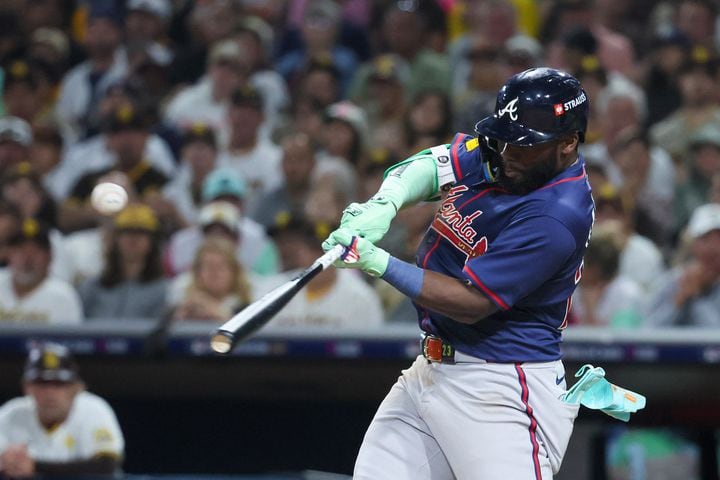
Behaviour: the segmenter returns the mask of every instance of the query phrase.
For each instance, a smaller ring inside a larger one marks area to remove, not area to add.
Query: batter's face
[[[567,138],[530,147],[519,146],[499,143],[498,150],[502,159],[498,181],[499,185],[513,194],[522,195],[539,188],[544,185],[565,167],[562,160],[564,154],[574,151],[568,149],[568,143],[574,145],[576,141],[569,142]]]

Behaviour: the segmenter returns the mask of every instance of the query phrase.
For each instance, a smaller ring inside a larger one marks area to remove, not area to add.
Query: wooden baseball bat
[[[211,347],[216,353],[225,354],[229,353],[238,342],[246,338],[252,333],[264,325],[296,295],[308,282],[342,256],[346,249],[341,245],[337,245],[320,257],[309,267],[284,284],[277,287],[246,307],[217,329],[210,341]]]

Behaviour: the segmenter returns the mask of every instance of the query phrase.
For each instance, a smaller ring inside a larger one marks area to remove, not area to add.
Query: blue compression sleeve
[[[381,278],[397,289],[402,293],[413,299],[420,295],[422,289],[424,277],[424,269],[390,256],[387,268]]]

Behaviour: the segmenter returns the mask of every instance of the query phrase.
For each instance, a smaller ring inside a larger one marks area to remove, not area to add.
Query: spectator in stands
[[[98,113],[101,118],[99,134],[69,147],[66,151],[54,177],[51,192],[58,201],[64,201],[71,195],[73,187],[83,175],[115,166],[117,154],[112,141],[113,134],[125,130],[144,132],[146,139],[142,153],[145,161],[168,178],[173,175],[176,167],[174,155],[167,142],[158,134],[153,131],[157,126],[152,124],[155,120],[155,106],[149,102],[141,84],[133,81],[122,81],[109,86],[105,95],[98,106]]]
[[[307,220],[316,225],[324,225],[328,227],[332,225],[339,224],[344,209],[352,199],[346,185],[336,176],[329,175],[321,177],[314,181],[303,209],[303,215]]]
[[[397,55],[409,68],[406,91],[410,98],[422,91],[429,90],[438,90],[450,93],[452,79],[450,63],[445,55],[440,54],[429,48],[426,33],[429,25],[437,19],[427,18],[422,10],[417,6],[417,2],[388,2],[384,8],[382,17],[381,32],[382,40],[387,44],[387,53]],[[372,74],[372,63],[363,65],[355,75],[350,95],[352,99],[363,98],[366,93],[365,88],[367,80]]]
[[[655,242],[657,245],[667,247],[673,242],[674,216],[672,210],[676,172],[670,156],[655,152],[646,131],[638,127],[631,127],[619,133],[615,143],[609,152],[612,159],[611,168],[617,170],[611,173],[611,178],[619,180],[619,184],[615,185],[624,201],[634,213],[634,225],[637,232]],[[720,168],[719,162],[716,168]]]
[[[151,208],[143,204],[135,203],[127,206],[114,217],[113,224],[114,228],[105,255],[104,267],[100,276],[86,280],[79,288],[87,318],[112,320],[125,319],[136,319],[145,320],[161,318],[165,313],[165,304],[167,281],[163,276],[162,263],[162,243],[159,237],[159,221]]]
[[[571,315],[575,322],[588,326],[635,327],[640,323],[639,311],[643,297],[643,288],[631,279],[621,275],[619,270],[622,247],[618,241],[615,229],[600,225],[596,225],[593,230],[593,235],[585,255],[581,282],[573,295]]]
[[[165,109],[164,116],[165,122],[182,131],[186,130],[196,123],[203,123],[208,125],[219,134],[219,144],[223,147],[227,146],[229,133],[226,125],[228,112],[234,92],[239,88],[248,86],[250,68],[248,55],[235,40],[227,39],[213,44],[208,57],[206,74],[193,85],[179,91],[169,102]]]
[[[250,214],[251,218],[261,224],[266,229],[275,224],[283,218],[296,217],[302,214],[306,202],[313,185],[312,175],[317,163],[315,154],[308,136],[302,133],[296,133],[285,138],[282,145],[283,152],[281,164],[281,170],[283,177],[282,185],[260,197],[256,207]]]
[[[28,160],[31,146],[33,142],[32,130],[29,124],[25,121],[17,117],[10,116],[0,117],[0,175],[4,175],[6,171],[14,167],[20,163]]]
[[[126,15],[124,24],[125,42],[128,47],[128,51],[146,52],[153,60],[162,65],[168,65],[173,59],[174,53],[169,44],[167,33],[173,13],[173,7],[170,0],[127,0],[126,5]],[[137,65],[131,54],[129,60],[131,68]]]
[[[183,143],[180,155],[181,163],[177,172],[163,188],[163,196],[175,205],[183,220],[183,227],[188,227],[196,223],[199,209],[202,205],[202,186],[209,173],[215,169],[217,163],[218,149],[216,134],[207,124],[198,123],[191,126],[183,135]]]
[[[410,94],[406,88],[410,78],[410,72],[409,65],[402,57],[391,54],[377,56],[373,61],[367,74],[367,88],[368,94],[367,101],[360,104],[365,106],[370,126],[368,142],[376,148],[385,148],[391,150],[395,155],[402,157],[406,153],[407,147],[404,119],[406,114],[407,104]]]
[[[152,164],[145,153],[150,149],[153,138],[149,133],[144,112],[138,111],[134,105],[123,104],[112,110],[105,120],[104,129],[107,133],[99,145],[101,149],[107,148],[108,155],[103,157],[89,157],[93,151],[78,151],[74,158],[79,162],[92,163],[93,168],[86,168],[74,183],[67,198],[61,205],[59,224],[64,231],[75,231],[96,226],[97,214],[89,204],[90,195],[99,178],[113,171],[121,172],[129,178],[134,191],[140,199],[160,190],[168,182],[168,175]],[[73,163],[67,158],[63,166],[64,172]],[[167,161],[171,162],[172,154],[167,150]]]
[[[357,58],[352,50],[339,44],[337,40],[341,19],[341,8],[334,0],[316,0],[307,4],[303,17],[301,28],[302,45],[298,49],[288,52],[277,61],[276,68],[285,78],[292,91],[298,85],[298,78],[312,61],[320,59],[328,59],[337,69],[340,75],[340,87],[341,95],[346,92],[357,66]]]
[[[233,37],[247,55],[250,72],[249,84],[259,91],[263,99],[265,120],[263,127],[263,134],[272,135],[281,120],[281,116],[288,109],[290,102],[290,94],[285,80],[281,74],[272,68],[270,64],[273,55],[274,41],[274,33],[272,28],[267,22],[256,16],[246,16],[239,19],[235,27]]]
[[[633,220],[633,210],[624,204],[619,192],[609,183],[599,185],[592,179],[596,176],[589,172],[596,206],[595,211],[596,215],[595,225],[613,233],[614,239],[621,249],[619,264],[619,275],[632,280],[642,287],[643,291],[648,291],[654,281],[665,272],[665,262],[661,250],[649,239],[639,234],[635,230]]]
[[[689,39],[674,27],[666,32],[659,32],[654,38],[650,46],[650,51],[641,59],[640,82],[646,92],[648,101],[648,112],[647,125],[651,126],[667,117],[681,106],[682,98],[679,83],[679,74],[689,57],[691,48]]]
[[[299,75],[297,82],[292,92],[296,109],[298,104],[303,103],[309,103],[319,110],[322,111],[334,103],[339,101],[341,97],[340,86],[340,73],[336,67],[329,58],[320,58],[318,59],[313,59]]]
[[[54,191],[54,183],[59,171],[63,148],[63,140],[57,128],[46,126],[36,126],[33,131],[33,136],[34,140],[30,148],[29,161],[34,171],[36,171],[40,177],[43,185],[51,195]]]
[[[51,228],[57,228],[57,211],[55,203],[42,185],[40,177],[29,162],[22,162],[7,171],[0,179],[0,195],[4,200],[14,204],[19,210],[24,218],[35,218],[41,220]]]
[[[359,277],[344,269],[329,268],[317,276],[281,310],[273,321],[273,325],[290,326],[320,326],[338,328],[371,328],[379,326],[383,323],[383,314],[379,300],[372,288]],[[279,244],[284,265],[293,270],[268,279],[258,286],[257,297],[268,290],[283,283],[297,273],[297,269],[305,268],[323,253],[320,242],[327,227],[316,231],[316,226],[302,219],[294,218],[285,223],[273,227],[270,232]],[[361,316],[352,313],[363,312]]]
[[[659,279],[656,289],[651,297],[644,315],[644,323],[648,326],[691,326],[720,327],[720,204],[711,203],[700,206],[693,212],[686,230],[690,246],[691,257]]]
[[[676,4],[676,15],[675,22],[680,32],[687,36],[693,45],[700,46],[711,49],[716,48],[716,23],[718,15],[718,6],[713,0],[682,0]]]
[[[181,85],[187,85],[197,82],[206,72],[206,67],[208,63],[208,51],[210,56],[215,44],[230,37],[239,14],[240,3],[224,0],[207,0],[183,5],[187,13],[185,37],[186,42],[177,49],[175,61],[173,62],[171,72],[174,83]],[[203,121],[200,117],[194,121]]]
[[[46,122],[53,123],[52,113],[54,109],[54,94],[49,78],[37,63],[19,59],[12,62],[5,71],[3,90],[3,101],[8,115],[19,117],[31,124]]]
[[[22,224],[22,216],[18,208],[12,203],[0,199],[0,268],[4,268],[8,265],[9,259],[10,242]]]
[[[197,225],[179,231],[172,236],[167,249],[166,264],[171,274],[175,275],[185,271],[191,267],[197,250],[206,238],[212,236],[220,236],[233,242],[236,247],[236,255],[240,263],[247,266],[248,270],[260,275],[269,275],[279,270],[277,250],[262,226],[242,213],[242,204],[246,187],[240,178],[230,170],[222,169],[212,173],[206,180],[203,189],[204,204],[198,215]]]
[[[348,101],[343,101],[332,104],[327,108],[325,116],[325,128],[321,130],[318,174],[322,175],[327,170],[322,164],[332,161],[342,164],[345,168],[351,170],[350,174],[354,176],[353,170],[359,167],[365,161],[364,157],[368,133],[368,125],[366,115],[362,108]]]
[[[0,196],[6,201],[15,205],[23,218],[33,218],[40,221],[49,228],[52,251],[52,258],[50,270],[50,275],[66,280],[70,280],[68,269],[68,260],[65,248],[64,235],[57,229],[57,206],[42,184],[39,176],[28,162],[22,162],[5,174],[0,180]]]
[[[507,64],[507,68],[508,76],[516,74],[530,68],[539,67],[545,65],[544,52],[544,48],[535,38],[521,34],[517,34],[505,41],[503,45],[503,55]]]
[[[720,126],[720,106],[716,92],[718,84],[716,76],[718,71],[718,62],[714,52],[704,47],[696,47],[679,72],[678,81],[682,97],[682,103],[680,107],[661,121],[653,125],[650,131],[653,142],[662,147],[671,154],[677,163],[681,163],[688,152],[690,138],[708,124]]]
[[[28,47],[28,55],[30,59],[45,66],[49,75],[51,84],[54,90],[58,87],[66,70],[71,48],[69,39],[67,34],[58,27],[38,27],[32,34]],[[52,114],[55,115],[54,107]]]
[[[0,407],[0,476],[11,478],[50,477],[78,478],[88,476],[110,476],[119,472],[124,457],[124,439],[113,409],[105,400],[94,394],[86,391],[76,363],[68,349],[62,345],[49,342],[31,347],[22,378],[24,396],[12,399]]]
[[[607,73],[600,64],[599,59],[595,56],[589,56],[584,58],[580,69],[575,76],[582,84],[587,96],[595,102],[599,101],[605,89],[608,85],[608,77]],[[586,144],[602,144],[603,128],[607,128],[604,121],[604,116],[594,102],[593,106],[590,110],[588,120],[588,127],[585,136],[585,140]]]
[[[409,146],[407,151],[414,153],[439,144],[450,143],[452,135],[453,117],[453,111],[450,98],[446,93],[438,91],[427,91],[417,95],[409,104],[405,120],[407,141]]]
[[[173,308],[172,320],[223,322],[249,304],[252,297],[250,280],[244,268],[235,255],[235,245],[230,241],[221,237],[210,237],[201,245],[196,254],[191,271],[178,275],[173,281],[170,291],[169,305]]]
[[[228,114],[230,130],[230,138],[227,149],[222,152],[218,161],[219,165],[235,169],[247,183],[249,187],[245,199],[248,210],[252,209],[260,194],[267,192],[278,186],[281,182],[279,174],[281,151],[280,147],[270,140],[260,134],[260,128],[264,120],[263,107],[263,100],[257,90],[248,86],[236,90],[232,95],[231,103]]]
[[[95,109],[109,86],[123,79],[128,72],[127,56],[122,45],[122,14],[113,2],[90,2],[83,45],[88,59],[79,64],[66,73],[61,83],[56,111],[67,144],[71,145],[93,133],[93,129],[98,127],[98,119]]]
[[[680,177],[676,182],[674,196],[674,212],[676,232],[679,232],[687,223],[694,210],[701,205],[708,202],[710,194],[713,175],[720,171],[720,123],[711,123],[706,125],[688,139],[689,152],[683,159],[680,169]]]
[[[457,111],[455,121],[459,131],[472,132],[477,119],[494,111],[498,89],[508,76],[508,69],[503,56],[502,47],[493,43],[484,35],[479,33],[468,40],[469,44],[464,49],[466,58],[463,60],[464,72],[462,80],[458,78],[454,81],[458,86],[452,93],[453,105]],[[462,69],[457,69],[453,72],[457,76],[461,75]],[[412,152],[420,151],[410,148]]]
[[[368,134],[368,126],[365,113],[361,108],[348,101],[342,101],[331,105],[326,109],[324,119],[325,127],[320,132],[316,149],[313,153],[317,159],[316,165],[313,171],[313,181],[318,182],[322,178],[328,179],[332,177],[333,181],[337,182],[350,198],[354,199],[357,192],[357,174],[356,170],[365,160],[365,153]],[[309,144],[308,148],[313,148],[313,144]]]
[[[78,325],[83,321],[83,313],[81,301],[77,293],[71,285],[64,281],[49,275],[52,253],[50,234],[47,226],[31,218],[26,218],[9,242],[8,263],[9,268],[0,272],[0,321],[24,323]]]
[[[595,96],[592,110],[599,121],[599,129],[601,134],[593,143],[587,142],[581,147],[581,151],[587,159],[602,164],[605,168],[612,169],[611,163],[610,150],[616,143],[619,133],[631,127],[641,127],[645,122],[647,111],[647,101],[643,90],[634,83],[624,77],[613,75],[607,77],[607,83]],[[620,185],[620,181],[612,176],[612,172],[607,172],[615,185]],[[662,149],[659,154],[667,154]]]

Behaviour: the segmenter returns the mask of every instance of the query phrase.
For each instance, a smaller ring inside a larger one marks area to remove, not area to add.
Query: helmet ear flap
[[[481,152],[481,171],[483,179],[485,183],[495,183],[498,179],[502,162],[502,156],[491,148],[488,143],[489,139],[484,136],[479,136],[478,139]]]

